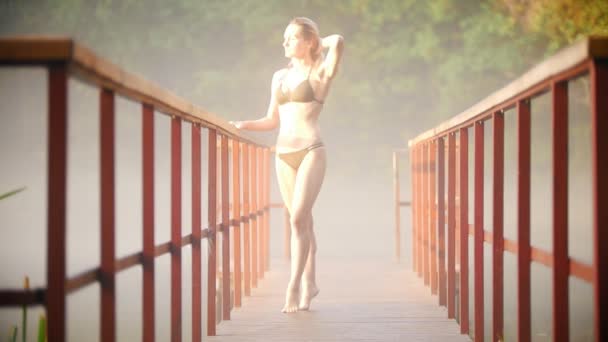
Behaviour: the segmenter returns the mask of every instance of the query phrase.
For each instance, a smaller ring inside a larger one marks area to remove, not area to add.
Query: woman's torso
[[[293,72],[293,70],[285,69],[282,76],[277,89],[279,99],[283,101],[279,106],[280,127],[276,147],[277,153],[285,153],[303,149],[316,143],[321,142],[321,134],[318,119],[323,107],[323,101],[327,94],[328,84],[322,81],[315,70],[309,71],[308,76]],[[311,91],[307,95],[306,91]],[[291,100],[287,98],[291,96]]]

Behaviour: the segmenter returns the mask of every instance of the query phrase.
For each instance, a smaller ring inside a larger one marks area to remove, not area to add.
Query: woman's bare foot
[[[304,311],[309,310],[312,299],[318,295],[319,291],[320,291],[316,285],[314,285],[307,287],[303,287],[302,296],[301,294],[300,303],[297,309]]]
[[[288,288],[286,292],[286,300],[284,308],[282,310],[283,313],[293,313],[298,311],[298,303],[297,303],[299,296],[299,292],[300,292],[298,288],[293,288],[289,285]]]

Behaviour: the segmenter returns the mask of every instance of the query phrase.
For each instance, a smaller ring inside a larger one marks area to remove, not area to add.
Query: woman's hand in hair
[[[337,34],[333,34],[326,37],[321,38],[322,47],[325,48],[334,48],[338,47],[338,45],[342,44],[344,40],[342,36]]]

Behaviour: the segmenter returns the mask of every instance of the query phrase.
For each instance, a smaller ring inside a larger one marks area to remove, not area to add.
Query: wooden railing
[[[608,89],[608,37],[585,39],[561,51],[524,74],[519,78],[462,113],[409,141],[409,152],[412,172],[413,216],[412,236],[413,268],[438,297],[440,305],[446,305],[449,318],[455,318],[456,290],[458,286],[461,333],[469,334],[468,236],[474,236],[474,285],[474,341],[484,340],[484,304],[492,307],[492,341],[504,338],[504,265],[503,258],[505,251],[517,255],[517,295],[517,341],[531,341],[531,263],[536,262],[552,269],[552,335],[554,341],[567,341],[569,337],[569,276],[575,277],[591,284],[593,291],[593,324],[595,341],[608,341],[608,209]],[[593,263],[588,265],[569,256],[568,221],[568,83],[579,76],[589,77],[591,120],[591,144]],[[531,98],[550,93],[552,101],[552,139],[546,138],[552,149],[552,190],[553,252],[531,246],[531,171]],[[504,215],[504,144],[515,144],[517,153],[516,184],[517,240],[513,241],[503,237]],[[492,145],[492,195],[488,205],[492,207],[491,231],[484,231],[484,143]],[[484,242],[492,246],[492,303],[484,303]],[[473,130],[474,190],[472,201],[475,222],[468,222],[469,212],[469,130]],[[515,110],[517,133],[515,141],[505,141],[504,120],[507,110]],[[492,125],[492,142],[484,142],[484,126],[487,122]],[[457,249],[460,255],[456,261]]]
[[[47,287],[28,290],[0,290],[0,306],[45,305],[48,321],[48,341],[66,341],[66,296],[96,282],[101,287],[100,341],[116,340],[116,303],[115,278],[118,273],[140,264],[143,270],[142,307],[144,341],[155,341],[155,258],[168,253],[171,257],[171,341],[182,341],[182,273],[181,252],[185,246],[192,245],[192,339],[200,342],[202,330],[201,241],[208,240],[207,317],[207,335],[216,335],[216,280],[219,275],[222,282],[222,317],[230,320],[231,277],[234,277],[234,306],[241,306],[242,289],[247,297],[269,268],[269,187],[269,163],[270,149],[242,135],[224,120],[195,106],[159,87],[104,60],[69,38],[21,37],[0,39],[0,66],[44,66],[48,72],[48,158]],[[66,202],[68,126],[68,80],[72,76],[98,89],[100,98],[101,252],[101,262],[99,266],[72,277],[66,275],[66,213],[69,209]],[[117,94],[140,103],[142,112],[143,198],[143,250],[116,260],[115,244],[115,98]],[[155,240],[154,199],[154,111],[171,116],[171,240],[160,244]],[[189,123],[192,131],[191,163],[192,233],[184,236],[181,226],[182,166],[181,138],[183,121]],[[208,130],[208,195],[208,221],[205,227],[201,221],[201,131]],[[232,169],[232,195],[229,194],[229,170]],[[232,234],[233,244],[231,273],[230,239]],[[221,233],[221,259],[218,253],[219,233]]]

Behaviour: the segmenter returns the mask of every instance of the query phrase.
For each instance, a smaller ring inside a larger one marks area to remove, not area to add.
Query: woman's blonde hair
[[[315,64],[323,60],[323,49],[320,36],[318,27],[316,23],[312,20],[306,17],[296,17],[291,20],[289,24],[297,25],[301,28],[301,32],[304,38],[304,39],[312,41],[312,46],[310,51],[310,55]]]

